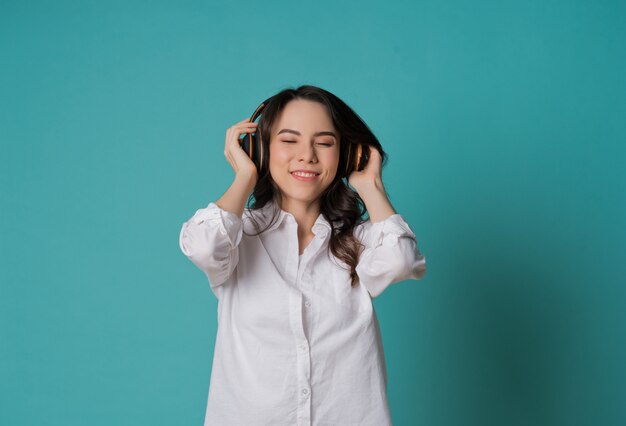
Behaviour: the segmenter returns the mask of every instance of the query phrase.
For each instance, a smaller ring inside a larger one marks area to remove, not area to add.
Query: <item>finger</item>
[[[234,126],[236,127],[231,128],[227,134],[227,138],[237,139],[243,134],[250,133],[254,133],[257,129],[256,127],[252,126]]]
[[[372,148],[370,151],[370,158],[374,158],[377,165],[379,161],[380,161],[382,157],[378,149]]]
[[[258,122],[250,121],[246,120],[235,124],[235,126],[255,125],[259,123]]]
[[[258,126],[258,123],[254,122],[249,122],[247,123],[239,124],[234,127],[236,128],[253,128]]]
[[[231,126],[226,130],[229,131],[237,131],[243,128],[256,128],[259,124],[255,122],[246,122],[246,120],[245,120]]]
[[[257,126],[253,125],[244,125],[240,126],[235,127],[235,131],[239,134],[246,133],[251,133],[257,130]]]

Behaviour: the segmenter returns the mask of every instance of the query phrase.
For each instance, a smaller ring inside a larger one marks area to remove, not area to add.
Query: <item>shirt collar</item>
[[[295,219],[292,214],[281,209],[273,198],[272,199],[259,209],[252,210],[254,217],[261,225],[263,230],[269,223],[277,210],[278,212],[278,217],[273,225],[267,228],[267,232],[278,228],[285,219],[295,221]],[[312,232],[316,235],[325,236],[331,229],[330,223],[325,219],[324,215],[320,213],[312,228]],[[291,219],[287,219],[288,216]]]

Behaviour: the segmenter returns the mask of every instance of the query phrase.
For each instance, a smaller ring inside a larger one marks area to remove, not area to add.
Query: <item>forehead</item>
[[[326,106],[318,102],[298,99],[288,102],[278,116],[274,126],[274,133],[279,131],[281,128],[286,127],[304,132],[310,132],[322,130],[334,130],[332,120]]]

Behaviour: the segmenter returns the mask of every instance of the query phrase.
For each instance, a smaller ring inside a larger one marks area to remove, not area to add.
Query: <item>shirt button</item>
[[[304,344],[302,344],[299,346],[302,351],[305,351],[306,349],[306,345]]]
[[[305,302],[305,305],[306,307],[310,307],[310,303],[307,299]]]
[[[302,394],[304,394],[304,395],[308,394],[308,389],[304,388],[302,390]]]

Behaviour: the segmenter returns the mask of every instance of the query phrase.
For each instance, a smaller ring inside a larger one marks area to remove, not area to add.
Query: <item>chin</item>
[[[319,198],[321,194],[321,191],[302,191],[302,189],[294,188],[292,187],[287,190],[281,189],[281,191],[283,198],[288,198],[292,200],[296,200],[304,202],[310,202],[315,200]]]

